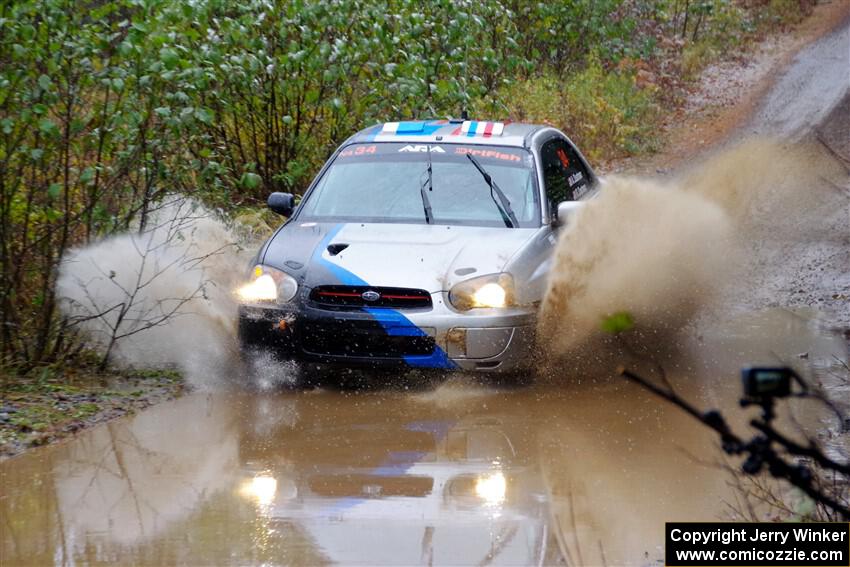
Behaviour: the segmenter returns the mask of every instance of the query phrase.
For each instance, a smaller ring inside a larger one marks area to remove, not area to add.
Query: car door
[[[540,151],[541,165],[544,181],[544,188],[550,217],[553,221],[557,213],[558,204],[565,201],[579,200],[589,191],[592,181],[592,175],[576,150],[564,137],[556,136],[543,143]]]
[[[521,283],[523,295],[538,301],[542,299],[545,290],[546,280],[553,261],[552,255],[558,240],[558,234],[562,226],[557,221],[557,204],[566,201],[581,200],[590,193],[596,181],[593,173],[581,155],[563,134],[556,130],[550,128],[542,130],[532,142],[538,167],[539,177],[542,183],[544,222],[538,233],[520,253],[511,261],[510,270]]]

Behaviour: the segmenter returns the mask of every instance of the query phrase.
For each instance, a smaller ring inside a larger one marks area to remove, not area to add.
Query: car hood
[[[513,229],[488,227],[365,223],[333,223],[289,222],[272,237],[263,253],[261,261],[265,264],[287,271],[308,287],[336,284],[418,288],[433,292],[450,289],[457,282],[474,277],[503,271],[507,263],[538,230],[519,228]]]

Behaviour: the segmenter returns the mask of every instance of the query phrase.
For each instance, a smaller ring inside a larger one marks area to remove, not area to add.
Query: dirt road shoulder
[[[749,52],[711,65],[702,72],[700,78],[691,88],[684,105],[668,113],[664,126],[662,150],[653,155],[633,157],[614,163],[611,173],[652,174],[666,172],[710,148],[725,142],[750,120],[764,98],[799,52],[808,45],[836,30],[850,18],[850,2],[843,0],[833,0],[817,5],[811,15],[792,30],[769,35]]]

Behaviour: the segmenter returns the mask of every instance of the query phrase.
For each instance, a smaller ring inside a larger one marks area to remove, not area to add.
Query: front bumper
[[[239,327],[240,341],[244,350],[261,349],[272,352],[284,359],[350,366],[427,368],[491,372],[511,372],[531,367],[534,347],[535,311],[530,309],[479,309],[464,313],[454,311],[436,299],[432,308],[425,310],[401,310],[377,308],[334,310],[305,305],[278,306],[242,305],[239,310]]]

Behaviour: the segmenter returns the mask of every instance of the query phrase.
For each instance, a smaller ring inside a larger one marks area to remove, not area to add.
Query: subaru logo
[[[362,299],[369,302],[374,302],[380,299],[381,297],[380,293],[372,290],[369,290],[362,293],[361,296]]]

